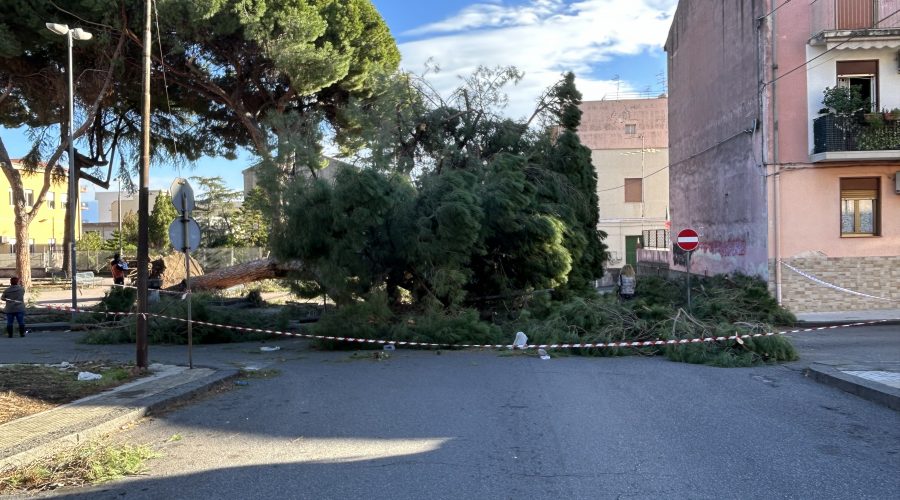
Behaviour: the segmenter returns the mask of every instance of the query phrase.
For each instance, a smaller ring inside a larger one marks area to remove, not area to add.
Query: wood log
[[[279,262],[271,258],[252,261],[218,270],[191,278],[191,290],[207,290],[224,289],[239,285],[262,280],[285,277],[290,272],[299,271],[303,269],[302,263],[298,261]]]

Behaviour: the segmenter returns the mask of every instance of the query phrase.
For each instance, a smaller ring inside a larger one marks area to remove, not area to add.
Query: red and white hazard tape
[[[538,349],[616,348],[633,348],[719,342],[732,340],[741,343],[745,339],[765,337],[852,327],[872,325],[892,321],[885,319],[830,326],[791,330],[787,331],[685,339],[660,339],[645,341],[630,341],[603,343],[571,343],[515,345],[511,344],[458,344],[405,341],[317,335],[223,324],[194,320],[190,320],[192,324],[209,326],[234,330],[310,339],[366,344],[423,347],[451,348],[500,349],[519,349],[523,350]],[[62,306],[39,305],[35,307],[77,313],[103,314],[114,316],[131,316],[140,314],[132,312],[119,312],[91,311]],[[148,312],[145,316],[173,320],[187,323],[188,319]]]
[[[325,336],[283,331],[246,327],[191,320],[193,324],[203,325],[242,331],[262,333],[318,340],[325,340],[366,344],[450,348],[502,349],[559,349],[582,348],[630,348],[688,344],[694,344],[734,340],[740,342],[744,339],[781,335],[869,325],[886,322],[890,320],[877,320],[841,325],[819,327],[778,332],[774,332],[688,339],[682,339],[623,342],[599,343],[529,344],[524,345],[504,344],[456,344],[357,338],[349,337]],[[151,316],[184,322],[188,319],[156,314],[151,314]]]

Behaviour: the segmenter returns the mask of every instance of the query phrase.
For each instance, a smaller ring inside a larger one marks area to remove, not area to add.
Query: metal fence
[[[190,254],[198,261],[205,272],[211,271],[268,257],[269,253],[268,249],[259,247],[251,247],[247,248],[202,248]],[[76,268],[80,271],[90,271],[99,272],[105,270],[114,252],[105,250],[97,251],[81,250],[76,252]],[[61,270],[63,261],[63,251],[53,252],[46,251],[31,254],[31,269],[39,269],[51,272]],[[0,257],[0,269],[16,269],[15,253],[2,253]],[[135,258],[126,254],[125,258]]]

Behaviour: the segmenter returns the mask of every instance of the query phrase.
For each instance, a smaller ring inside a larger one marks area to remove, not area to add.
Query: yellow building
[[[41,253],[50,251],[61,252],[65,228],[65,209],[68,197],[68,178],[64,177],[61,182],[52,183],[46,194],[44,202],[29,227],[29,245],[32,253]],[[5,203],[0,203],[0,255],[10,255],[14,253],[16,243],[14,220],[12,188],[5,174],[0,173],[0,193],[7,193]],[[42,171],[28,175],[22,169],[22,162],[13,159],[13,166],[21,173],[26,202],[30,205],[38,195],[43,187],[44,176]],[[81,209],[76,214],[76,234],[81,235]]]

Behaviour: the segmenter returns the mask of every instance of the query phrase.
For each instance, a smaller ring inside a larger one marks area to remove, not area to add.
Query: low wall
[[[783,266],[782,271],[782,302],[785,307],[796,313],[885,309],[893,309],[900,308],[900,255],[889,257],[811,257],[782,259],[788,264],[823,281],[846,289],[892,300],[890,301],[864,297],[833,289],[813,281]],[[775,260],[769,260],[770,279],[769,288],[774,293]]]

